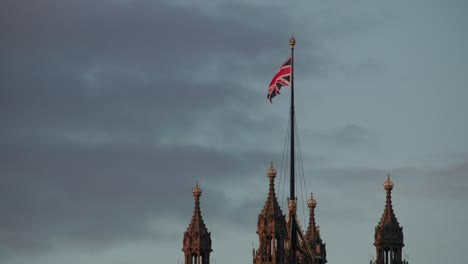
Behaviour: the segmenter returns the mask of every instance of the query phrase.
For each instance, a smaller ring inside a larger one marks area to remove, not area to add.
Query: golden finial
[[[309,208],[314,207],[316,207],[317,203],[317,202],[313,197],[313,193],[311,193],[310,197],[307,202]]]
[[[273,162],[271,160],[270,167],[267,171],[267,176],[270,177],[275,177],[277,175],[277,171],[275,170],[273,166]]]
[[[292,35],[290,39],[289,38],[289,43],[291,47],[291,48],[295,48],[294,47],[296,43],[296,41],[293,35]]]
[[[390,176],[388,173],[387,178],[387,179],[384,183],[384,189],[387,190],[392,190],[392,189],[394,185],[392,181],[390,180]]]
[[[194,196],[201,196],[202,192],[202,190],[203,189],[199,188],[198,183],[198,181],[196,181],[196,185],[192,190],[192,192]]]

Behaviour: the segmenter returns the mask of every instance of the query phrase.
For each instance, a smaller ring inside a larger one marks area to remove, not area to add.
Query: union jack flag
[[[272,98],[281,93],[278,91],[280,90],[282,86],[289,86],[291,77],[291,72],[292,58],[290,55],[286,60],[281,66],[271,81],[269,86],[268,89],[267,97],[270,101],[270,103],[272,102]]]

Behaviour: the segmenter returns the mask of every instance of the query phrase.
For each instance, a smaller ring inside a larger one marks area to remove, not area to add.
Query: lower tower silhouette
[[[199,187],[197,182],[195,187],[191,190],[194,197],[195,202],[194,207],[194,211],[192,219],[184,235],[183,243],[184,261],[185,264],[210,264],[210,253],[212,252],[211,243],[211,235],[208,231],[205,225],[201,215],[200,206],[200,201],[199,201],[202,191]]]
[[[386,191],[386,202],[384,212],[378,224],[375,229],[375,240],[374,245],[376,248],[376,260],[369,263],[373,264],[407,264],[408,262],[402,259],[402,248],[404,247],[403,238],[403,229],[398,222],[393,210],[391,196],[391,192],[394,185],[388,174],[387,179],[384,183],[384,188]]]
[[[273,166],[272,162],[270,167],[267,171],[267,175],[269,179],[269,191],[267,200],[262,211],[258,216],[257,231],[259,239],[259,247],[256,252],[253,252],[253,264],[284,264],[286,260],[285,241],[287,238],[287,233],[285,217],[282,212],[279,206],[274,189],[274,179],[277,173]]]

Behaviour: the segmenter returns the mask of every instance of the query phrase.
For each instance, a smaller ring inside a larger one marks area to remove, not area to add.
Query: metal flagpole
[[[296,215],[296,209],[295,186],[295,177],[294,142],[294,126],[295,122],[294,99],[294,47],[296,42],[293,36],[288,40],[291,48],[291,91],[290,122],[291,126],[290,129],[291,133],[290,140],[290,189],[290,195],[288,205],[289,213],[289,217],[291,225],[290,244],[289,260],[289,264],[296,264],[297,238]]]

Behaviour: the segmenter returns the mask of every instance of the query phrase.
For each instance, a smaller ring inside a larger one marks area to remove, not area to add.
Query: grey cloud
[[[347,148],[352,147],[374,147],[378,145],[378,141],[374,134],[370,130],[363,127],[357,124],[350,123],[345,125],[319,131],[306,131],[305,138],[310,141],[314,142],[314,145],[318,144],[329,147]]]
[[[367,200],[369,194],[377,194],[383,191],[382,183],[386,178],[386,174],[390,174],[392,179],[396,183],[395,187],[396,191],[407,197],[418,198],[424,198],[437,197],[442,200],[463,199],[468,199],[466,191],[468,187],[468,172],[467,161],[442,168],[390,168],[386,169],[378,168],[369,168],[359,167],[351,168],[347,167],[343,168],[333,168],[321,167],[309,169],[305,175],[312,175],[306,180],[330,189],[342,189],[344,194],[352,194],[353,197],[357,197],[363,201]]]
[[[338,144],[347,144],[345,145],[354,144],[358,144],[367,143],[369,140],[370,136],[370,132],[362,127],[355,124],[348,124],[341,128],[333,129],[335,130],[331,131],[330,135],[333,139],[337,141]]]
[[[404,168],[395,170],[395,173],[401,174],[408,178],[408,184],[402,186],[403,190],[408,197],[414,197],[418,198],[425,197],[437,198],[443,200],[464,200],[468,199],[468,161],[465,161],[457,163],[441,168]]]
[[[135,1],[125,4],[110,4],[87,1],[76,2],[72,5],[56,1],[50,1],[45,3],[11,3],[5,7],[3,16],[7,42],[3,44],[13,51],[19,49],[28,53],[35,52],[47,52],[47,56],[58,59],[71,56],[81,62],[80,54],[86,53],[86,63],[100,62],[107,63],[124,63],[128,65],[154,65],[158,69],[166,69],[162,74],[167,74],[170,70],[179,72],[184,69],[189,69],[216,57],[225,56],[221,52],[252,59],[260,51],[272,51],[282,37],[267,31],[259,30],[260,21],[282,28],[281,22],[271,17],[261,20],[251,16],[252,8],[246,6],[236,9],[235,17],[210,15],[204,13],[199,8],[169,5],[158,2]],[[254,20],[247,24],[247,18]],[[160,70],[153,74],[161,74]]]
[[[5,4],[3,20],[8,42],[4,42],[1,69],[6,75],[1,81],[1,114],[0,119],[6,128],[2,133],[12,137],[27,136],[22,133],[56,135],[81,134],[122,139],[132,134],[149,138],[152,134],[175,129],[166,122],[176,122],[184,125],[179,129],[187,129],[216,108],[226,105],[237,105],[232,110],[245,113],[254,112],[255,103],[249,103],[259,94],[244,84],[238,76],[251,75],[252,69],[267,69],[258,65],[271,65],[270,61],[249,53],[245,48],[253,48],[256,54],[270,53],[275,50],[280,36],[259,31],[257,22],[249,26],[244,20],[231,17],[207,15],[200,10],[166,5],[159,3],[132,2],[127,5],[109,5],[86,2],[78,2],[68,5],[61,2],[50,1],[39,5],[11,2]],[[253,20],[252,9],[246,6],[236,5],[235,12],[248,15]],[[179,18],[167,35],[161,34],[166,28],[166,24],[174,18]],[[246,56],[245,63],[233,61],[236,51]],[[216,74],[210,74],[211,64],[219,66]],[[200,51],[194,46],[201,41]],[[219,37],[223,42],[215,41],[212,37]],[[271,22],[282,24],[275,19],[271,18]],[[268,68],[268,78],[272,74]]]
[[[22,146],[3,143],[1,152],[2,164],[1,205],[4,217],[0,221],[1,230],[10,239],[1,241],[4,246],[20,251],[35,248],[49,248],[51,241],[65,240],[85,246],[91,240],[95,246],[102,247],[124,242],[128,239],[146,239],[165,235],[149,228],[150,219],[161,217],[180,216],[185,212],[190,212],[191,203],[180,199],[180,193],[171,191],[175,188],[189,192],[195,175],[205,180],[220,181],[227,177],[235,177],[239,179],[250,177],[249,172],[262,160],[268,159],[268,155],[260,153],[246,153],[230,154],[212,149],[189,146],[172,147],[148,145],[103,144],[91,145],[63,143],[59,144],[29,144]],[[222,195],[218,194],[215,204],[208,204],[210,210],[223,212],[223,208]]]

